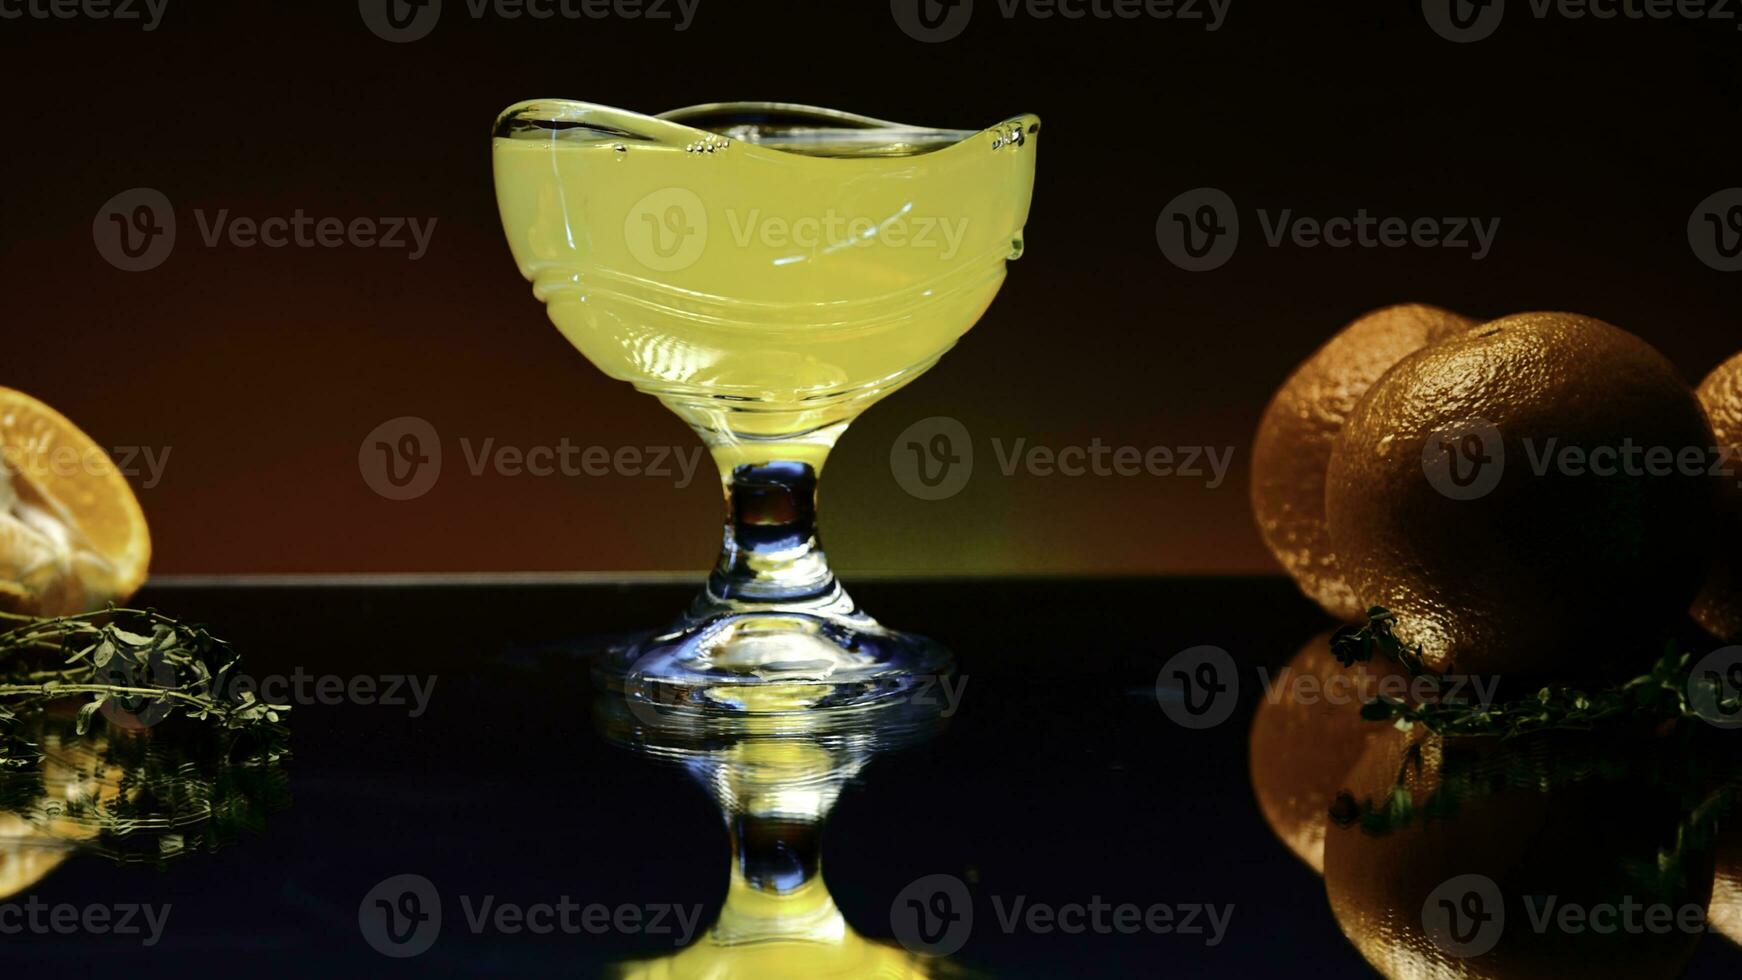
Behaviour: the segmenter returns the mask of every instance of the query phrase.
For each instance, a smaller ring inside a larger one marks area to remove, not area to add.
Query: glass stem
[[[828,604],[840,598],[840,590],[817,535],[817,471],[810,463],[786,461],[740,464],[722,472],[726,515],[721,552],[708,581],[706,598],[719,605],[773,603]]]

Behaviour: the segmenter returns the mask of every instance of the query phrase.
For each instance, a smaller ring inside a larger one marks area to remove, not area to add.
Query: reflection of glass
[[[655,758],[683,765],[714,797],[726,819],[733,851],[729,885],[722,912],[702,939],[674,955],[624,964],[619,975],[629,978],[725,978],[918,977],[961,974],[945,961],[918,956],[899,947],[865,939],[847,924],[822,879],[819,846],[823,823],[844,785],[877,753],[925,740],[942,724],[937,709],[900,701],[859,709],[766,716],[763,724],[733,724],[728,716],[673,712],[606,696],[596,702],[600,727],[610,741]]]
[[[859,412],[928,369],[984,312],[1002,283],[1006,261],[1020,254],[1034,171],[1038,119],[1022,116],[981,132],[917,128],[811,107],[751,103],[692,107],[655,118],[583,103],[540,100],[513,106],[497,121],[494,144],[496,186],[504,227],[517,262],[562,333],[604,372],[654,395],[691,425],[708,445],[722,475],[728,506],[724,545],[704,592],[671,629],[622,651],[607,674],[654,699],[756,710],[746,687],[804,684],[798,707],[844,704],[883,696],[947,665],[948,655],[931,642],[887,630],[859,610],[834,578],[816,535],[815,484],[831,447]]]
[[[271,732],[243,733],[175,720],[144,733],[114,730],[98,715],[89,734],[77,734],[76,709],[85,699],[71,699],[19,717],[5,737],[0,769],[0,897],[17,894],[33,886],[72,854],[89,853],[120,863],[162,863],[187,854],[214,850],[261,826],[267,814],[288,805],[288,777],[282,766],[286,753],[281,736]]]

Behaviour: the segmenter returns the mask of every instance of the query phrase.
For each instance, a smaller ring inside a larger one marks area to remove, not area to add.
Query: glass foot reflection
[[[706,714],[665,708],[606,695],[597,700],[596,717],[606,739],[636,752],[685,767],[716,801],[726,822],[733,853],[725,906],[702,939],[674,955],[622,963],[616,975],[627,978],[933,977],[965,975],[950,963],[862,937],[844,919],[822,878],[820,842],[824,822],[843,788],[876,753],[911,745],[931,737],[943,724],[938,707],[905,702],[791,715]]]

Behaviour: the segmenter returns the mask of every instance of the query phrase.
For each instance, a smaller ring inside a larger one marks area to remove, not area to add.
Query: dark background
[[[647,476],[574,479],[467,475],[458,438],[511,444],[694,445],[677,419],[593,369],[551,328],[514,268],[496,222],[486,138],[496,112],[525,97],[572,97],[649,112],[730,98],[801,101],[918,123],[975,128],[1026,110],[1046,120],[1027,250],[987,317],[937,369],[868,414],[835,452],[825,495],[830,552],[848,572],[1227,572],[1271,569],[1246,507],[1245,452],[1266,398],[1295,363],[1345,321],[1373,306],[1420,299],[1481,316],[1552,307],[1598,316],[1644,335],[1695,380],[1739,347],[1741,278],[1702,265],[1685,236],[1689,214],[1708,194],[1737,184],[1737,22],[1535,19],[1519,0],[1491,39],[1458,45],[1438,37],[1411,1],[1325,4],[1235,2],[1219,31],[1177,20],[1003,19],[995,0],[981,0],[968,29],[948,43],[920,43],[899,30],[889,3],[702,1],[688,31],[642,20],[475,20],[454,0],[426,39],[393,45],[371,33],[353,2],[171,1],[159,28],[77,18],[1,20],[0,284],[7,341],[0,380],[58,406],[106,446],[170,449],[161,483],[139,491],[153,525],[159,572],[698,569],[711,558],[718,497],[707,474],[683,490]],[[911,423],[936,414],[962,419],[977,441],[1236,447],[1234,474],[1216,490],[1188,479],[1001,476],[988,459],[961,495],[931,503],[903,494],[888,468],[890,442]],[[1483,262],[1455,249],[1266,248],[1257,209],[1310,216],[1500,217],[1497,246]],[[233,216],[411,216],[439,222],[426,257],[373,249],[205,248],[193,215],[228,208]],[[449,470],[426,497],[396,503],[374,495],[358,474],[358,445],[375,425],[402,414],[427,418],[442,434]],[[1191,274],[1168,264],[1154,241],[1157,214],[1176,193],[1217,186],[1239,203],[1246,234],[1231,263]],[[168,262],[147,273],[117,271],[93,247],[92,219],[115,193],[154,187],[174,202],[181,236]]]

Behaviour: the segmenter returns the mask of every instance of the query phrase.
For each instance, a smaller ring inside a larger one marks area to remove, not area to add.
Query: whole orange
[[[1254,443],[1250,497],[1256,521],[1268,547],[1305,593],[1338,619],[1358,620],[1365,609],[1344,579],[1325,527],[1325,479],[1332,447],[1347,418],[1372,384],[1401,359],[1425,346],[1474,326],[1477,321],[1425,304],[1403,304],[1375,310],[1349,323],[1299,366],[1276,392],[1263,415]]]
[[[1667,625],[1683,618],[1708,569],[1718,488],[1708,466],[1713,435],[1692,389],[1662,355],[1634,335],[1596,319],[1565,313],[1527,313],[1498,319],[1407,356],[1370,389],[1344,426],[1331,455],[1326,494],[1329,539],[1359,600],[1397,613],[1396,632],[1406,643],[1419,644],[1429,669],[1521,681],[1578,680],[1618,670],[1637,673],[1662,653],[1657,640]]]

